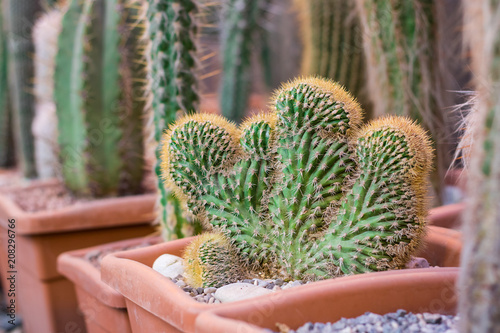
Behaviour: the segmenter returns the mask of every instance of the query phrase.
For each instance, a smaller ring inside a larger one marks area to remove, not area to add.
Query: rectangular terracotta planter
[[[196,320],[196,333],[232,333],[236,332],[247,333],[264,333],[265,328],[277,331],[276,323],[284,324],[290,328],[295,330],[309,322],[335,322],[343,318],[353,318],[368,312],[383,314],[394,312],[400,309],[415,313],[429,312],[448,315],[456,313],[457,299],[455,288],[455,284],[460,268],[423,268],[417,269],[384,272],[344,277],[329,281],[324,281],[304,286],[292,293],[276,293],[270,297],[246,304],[235,304],[233,308],[218,309],[200,314]]]
[[[114,333],[112,332],[128,333],[132,332],[131,329],[124,297],[119,293],[101,281],[101,277],[100,270],[87,260],[85,256],[92,252],[101,251],[107,252],[112,251],[118,251],[145,243],[151,245],[161,242],[161,237],[145,237],[110,243],[88,248],[64,253],[58,256],[57,265],[58,271],[69,280],[73,283],[77,296],[79,308],[85,319],[86,328],[88,333],[101,332]]]
[[[23,317],[23,330],[28,333],[49,332],[84,332],[83,316],[77,309],[77,299],[71,283],[57,272],[56,265],[57,256],[63,252],[96,245],[150,234],[154,229],[151,224],[156,197],[152,194],[96,200],[80,203],[51,211],[30,213],[24,211],[8,197],[0,194],[0,242],[1,246],[0,263],[3,275],[12,270],[7,263],[8,219],[15,219],[15,237],[16,313]],[[37,186],[53,186],[54,182],[33,183],[29,188]]]
[[[203,304],[195,301],[171,281],[154,271],[151,267],[155,259],[162,254],[166,253],[181,256],[185,246],[191,242],[193,238],[187,238],[145,248],[117,253],[106,256],[103,261],[101,274],[102,280],[125,296],[133,333],[166,332],[196,332],[196,319],[202,312],[220,310],[228,310],[235,307],[262,301],[271,296],[262,296],[254,299],[222,304]],[[459,232],[430,226],[425,240],[426,244],[420,255],[426,257],[432,266],[451,267],[458,267],[460,261],[461,241]],[[292,295],[306,286],[302,286],[278,292],[275,295]],[[380,273],[373,273],[355,276],[360,279],[367,278]],[[439,273],[442,268],[426,269]],[[412,270],[401,270],[402,276]],[[329,280],[321,283],[328,283],[335,280]]]

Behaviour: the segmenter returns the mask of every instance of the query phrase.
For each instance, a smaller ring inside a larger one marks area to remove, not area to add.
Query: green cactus
[[[453,147],[448,142],[454,135],[456,127],[451,113],[444,110],[451,105],[443,104],[450,92],[443,86],[442,69],[446,67],[447,60],[437,46],[438,21],[436,15],[437,2],[430,0],[417,0],[413,1],[399,0],[356,0],[357,10],[363,31],[364,53],[367,65],[367,81],[369,96],[372,102],[374,117],[389,114],[408,116],[419,121],[431,134],[436,152],[436,168],[433,177],[434,190],[438,194],[435,199],[440,202],[444,177],[453,159],[452,153]]]
[[[149,122],[154,138],[150,138],[154,146],[158,146],[156,152],[157,162],[155,166],[155,172],[157,176],[160,199],[158,218],[163,230],[163,237],[167,240],[188,236],[200,231],[196,226],[194,231],[192,226],[187,220],[179,202],[164,185],[161,176],[160,159],[161,149],[158,145],[165,128],[176,120],[178,114],[193,114],[199,106],[198,86],[196,48],[196,38],[198,27],[195,17],[197,10],[196,2],[191,0],[149,0],[149,7],[147,15],[149,22],[149,37],[151,41],[150,58],[150,65],[152,100],[152,111]]]
[[[195,287],[219,287],[226,284],[237,282],[238,280],[246,277],[245,269],[236,251],[227,238],[219,234],[211,233],[205,233],[197,238],[187,246],[184,255],[186,259],[185,264],[186,275],[188,279],[188,284]]]
[[[58,42],[59,49],[56,58],[55,85],[55,99],[57,110],[60,151],[62,162],[62,172],[67,188],[80,195],[109,196],[135,194],[142,192],[142,181],[144,170],[143,156],[142,119],[147,105],[145,96],[147,71],[144,52],[146,45],[144,22],[140,20],[143,6],[140,0],[72,0],[62,20],[62,29]]]
[[[239,123],[244,118],[251,90],[252,77],[251,66],[252,51],[257,43],[257,32],[262,33],[263,20],[266,17],[264,9],[267,7],[270,0],[256,0],[252,1],[240,0],[229,0],[223,7],[221,46],[222,64],[222,79],[219,96],[222,115],[232,121]]]
[[[24,176],[28,178],[36,178],[36,174],[34,154],[34,141],[31,129],[32,122],[34,115],[34,103],[33,88],[34,66],[33,62],[34,48],[31,36],[32,27],[38,14],[41,12],[42,7],[39,0],[6,0],[5,19],[7,23],[7,35],[9,50],[10,81],[10,89],[13,113],[14,134],[18,151],[18,159]]]
[[[288,83],[274,95],[274,112],[257,116],[246,122],[239,129],[219,116],[201,114],[182,118],[165,134],[162,166],[167,184],[175,188],[177,194],[187,205],[190,211],[212,228],[228,237],[247,268],[275,277],[313,280],[348,274],[403,267],[419,244],[424,231],[426,211],[426,179],[431,166],[431,149],[425,132],[406,118],[385,118],[361,127],[362,112],[358,104],[340,85],[324,79],[306,78]]]
[[[7,42],[3,23],[4,21],[3,17],[4,15],[2,8],[0,8],[0,122],[1,126],[0,131],[0,167],[9,167],[13,166],[15,161],[14,156],[14,152],[12,132],[12,119],[8,82],[8,55]]]
[[[477,93],[472,110],[468,120],[471,127],[469,140],[471,145],[465,157],[470,160],[464,164],[469,168],[467,183],[468,204],[464,213],[464,249],[462,253],[461,272],[459,283],[460,332],[498,332],[500,323],[500,235],[500,101],[499,97],[500,69],[498,61],[500,57],[499,19],[496,14],[500,9],[498,1],[480,0],[471,2],[464,2],[465,24],[465,43],[471,51],[471,66],[474,79],[472,83]]]
[[[364,70],[364,58],[362,46],[362,35],[358,17],[355,12],[355,2],[338,0],[317,0],[313,1],[303,0],[295,0],[296,6],[301,19],[301,30],[304,49],[302,68],[302,73],[306,75],[318,75],[333,79],[341,84],[354,95],[359,96],[362,89],[365,75]]]

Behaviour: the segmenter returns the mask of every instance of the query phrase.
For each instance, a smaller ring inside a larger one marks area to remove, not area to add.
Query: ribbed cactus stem
[[[9,87],[8,76],[9,72],[8,59],[9,55],[7,41],[4,26],[4,19],[5,13],[3,12],[3,8],[0,8],[0,125],[0,167],[10,167],[14,165],[15,159],[14,145],[12,135],[12,112],[9,93]]]
[[[256,32],[261,31],[265,14],[264,9],[271,0],[256,0],[252,1],[240,0],[228,0],[223,9],[221,53],[222,57],[222,79],[219,97],[222,115],[234,122],[240,123],[244,117],[252,87],[252,79],[251,60],[258,36]]]
[[[18,157],[22,170],[24,176],[30,178],[36,177],[34,146],[34,139],[31,129],[33,119],[35,112],[35,106],[33,92],[34,65],[33,61],[34,53],[34,47],[31,37],[33,25],[37,16],[41,11],[40,1],[36,0],[5,0],[7,14],[5,17],[8,29],[9,58],[11,69],[11,95],[13,111],[14,131],[18,153]]]
[[[296,7],[300,17],[301,23],[302,40],[304,45],[302,69],[302,73],[306,75],[318,75],[332,79],[340,83],[349,91],[358,96],[362,88],[365,76],[364,59],[361,28],[355,6],[355,2],[338,0],[317,0],[313,1],[303,0],[295,0]]]
[[[237,128],[222,117],[203,114],[185,117],[174,124],[165,135],[163,151],[163,168],[166,181],[187,204],[191,212],[210,226],[230,239],[249,271],[258,270],[261,274],[289,279],[322,279],[341,275],[403,267],[422,239],[426,212],[425,192],[427,175],[431,167],[432,150],[425,132],[406,118],[385,118],[361,127],[362,112],[357,102],[338,83],[316,78],[302,78],[284,85],[273,97],[274,110],[269,114],[255,116]]]
[[[150,88],[153,93],[152,100],[152,122],[154,126],[154,139],[156,146],[160,142],[162,134],[166,127],[175,121],[178,114],[191,114],[198,110],[199,104],[196,50],[196,37],[198,26],[195,17],[197,10],[196,2],[190,0],[150,0],[148,12],[150,46],[149,53],[152,82]],[[178,200],[163,183],[161,176],[160,159],[161,147],[158,147],[156,152],[157,162],[155,166],[155,172],[157,176],[160,201],[157,217],[163,229],[163,235],[166,240],[185,237],[192,234],[192,229],[188,224]]]
[[[146,91],[146,74],[144,22],[139,14],[143,8],[139,0],[115,0],[111,1],[97,0],[72,0],[64,17],[59,42],[59,49],[56,59],[56,82],[55,97],[57,109],[62,162],[62,174],[69,189],[81,195],[103,196],[136,194],[142,191],[142,181],[144,169],[142,129],[143,115],[147,106]]]
[[[500,10],[500,6],[497,1],[482,0],[464,3],[465,23],[465,41],[471,51],[471,64],[477,96],[470,121],[473,127],[471,133],[470,166],[467,183],[468,205],[463,216],[464,226],[464,250],[462,254],[462,270],[459,282],[459,294],[460,332],[499,332],[500,322],[500,163],[500,101],[499,97],[500,71],[499,62],[500,56],[499,19],[495,14]]]

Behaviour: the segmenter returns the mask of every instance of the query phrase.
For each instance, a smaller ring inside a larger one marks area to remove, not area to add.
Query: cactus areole
[[[164,136],[162,167],[166,182],[185,203],[190,211],[216,233],[225,236],[229,243],[208,237],[192,244],[186,252],[186,261],[199,264],[188,265],[188,279],[202,286],[217,286],[223,281],[235,281],[247,273],[291,279],[317,280],[350,274],[384,270],[403,267],[418,246],[424,234],[426,218],[426,188],[432,157],[429,139],[425,132],[410,120],[400,117],[386,117],[362,126],[362,112],[357,102],[339,84],[318,78],[300,78],[283,86],[274,96],[272,112],[253,117],[238,128],[219,116],[202,114],[188,116],[176,122]],[[237,260],[220,260],[221,247],[231,257],[236,256]],[[233,268],[239,263],[240,269]]]

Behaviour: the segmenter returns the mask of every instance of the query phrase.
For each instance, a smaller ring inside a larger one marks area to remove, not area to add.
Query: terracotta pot
[[[401,309],[415,313],[427,312],[445,314],[456,314],[457,297],[455,293],[455,283],[459,268],[424,268],[420,269],[393,271],[343,277],[329,281],[324,281],[299,287],[295,290],[286,290],[245,304],[238,302],[231,307],[220,308],[210,311],[201,313],[196,319],[195,332],[200,333],[264,333],[263,328],[277,330],[276,323],[283,323],[292,329],[296,329],[308,322],[335,322],[342,318],[353,318],[363,314],[368,311],[380,314],[385,314]]]
[[[110,198],[80,203],[51,211],[33,213],[24,211],[15,203],[5,195],[0,195],[0,226],[1,230],[0,241],[1,245],[0,262],[2,274],[14,271],[16,287],[15,297],[16,305],[16,313],[23,317],[23,327],[26,333],[39,332],[70,332],[84,331],[83,317],[77,309],[77,299],[71,283],[56,271],[56,260],[58,255],[64,252],[96,245],[150,234],[155,229],[152,225],[155,194],[116,198]],[[9,219],[15,219],[15,258],[14,269],[10,268],[7,259],[8,223]],[[54,186],[54,181],[33,183],[28,188],[39,186]]]
[[[455,229],[459,230],[461,228],[462,222],[461,216],[465,208],[465,202],[459,202],[461,203],[452,204],[438,207],[434,208],[429,211],[429,224],[440,227],[447,228]]]
[[[267,296],[263,296],[255,299],[223,304],[203,304],[195,301],[168,279],[151,269],[152,264],[157,257],[165,253],[181,256],[184,249],[194,238],[187,238],[140,249],[117,253],[106,256],[103,260],[101,275],[102,280],[125,296],[133,333],[148,332],[196,332],[195,321],[200,314],[207,311],[229,309],[238,306],[248,305],[264,300]],[[419,255],[426,257],[432,266],[457,267],[460,261],[461,242],[459,232],[430,226],[425,240],[426,244]],[[352,277],[358,279],[370,279],[380,273],[373,273]],[[304,287],[297,287],[292,290],[283,291],[283,295],[290,295]],[[399,274],[413,274],[411,270],[403,270]],[[424,270],[435,271],[438,276],[441,268]],[[327,284],[336,280],[329,280],[321,283]]]
[[[59,256],[57,262],[57,268],[59,272],[74,284],[79,308],[85,319],[86,328],[88,333],[99,332],[111,332],[130,333],[131,329],[126,307],[125,299],[122,295],[101,281],[100,269],[96,267],[89,261],[85,258],[89,253],[96,252],[101,252],[118,251],[143,244],[155,244],[161,242],[161,237],[152,237],[150,238],[138,238],[105,244],[89,248],[64,253]]]

